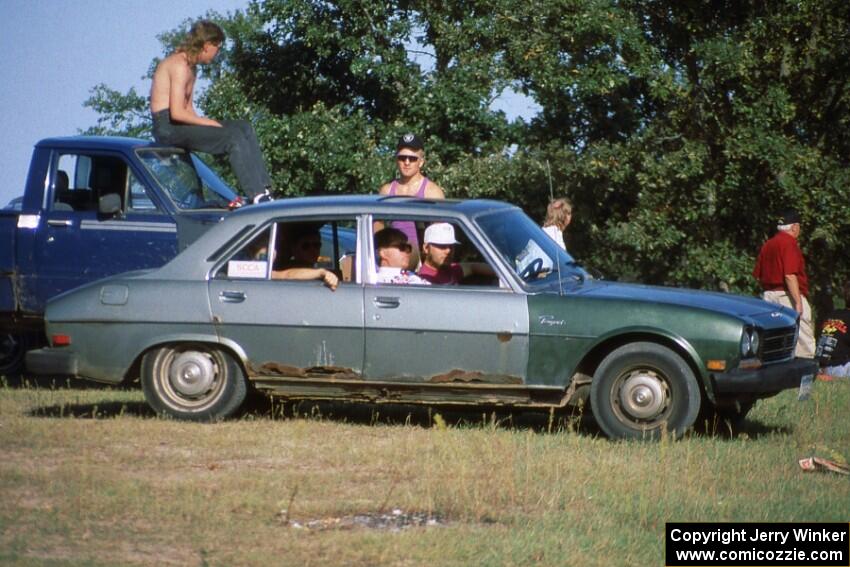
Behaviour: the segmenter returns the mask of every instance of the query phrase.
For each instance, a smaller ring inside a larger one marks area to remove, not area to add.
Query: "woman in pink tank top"
[[[379,191],[380,195],[397,196],[409,196],[417,198],[440,199],[445,198],[443,190],[437,185],[422,174],[421,170],[424,164],[424,146],[420,138],[413,134],[409,133],[402,136],[398,142],[395,156],[399,173],[398,178],[382,186]],[[411,256],[411,264],[408,269],[414,270],[418,267],[419,261],[420,246],[415,224],[409,221],[393,221],[390,225],[405,233],[414,250]]]

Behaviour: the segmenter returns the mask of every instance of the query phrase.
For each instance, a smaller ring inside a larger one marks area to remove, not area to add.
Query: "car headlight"
[[[740,351],[742,357],[746,357],[750,351],[751,347],[751,341],[750,336],[746,329],[743,330],[740,342]]]
[[[757,355],[760,342],[759,336],[757,331],[750,327],[745,327],[743,330],[740,343],[740,348],[742,357],[753,357]]]
[[[757,356],[759,351],[760,341],[760,336],[758,331],[752,328],[751,339],[751,348],[753,356]]]

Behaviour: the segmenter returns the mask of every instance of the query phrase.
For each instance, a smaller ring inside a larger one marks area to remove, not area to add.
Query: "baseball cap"
[[[398,151],[402,148],[406,147],[415,150],[424,150],[424,145],[420,137],[412,133],[406,133],[399,138],[396,148],[396,151]]]
[[[455,238],[455,233],[452,225],[448,223],[435,223],[427,227],[424,234],[424,244],[450,245],[460,244]]]
[[[789,225],[794,224],[801,223],[801,218],[799,214],[794,210],[789,209],[781,213],[777,220],[777,225]]]

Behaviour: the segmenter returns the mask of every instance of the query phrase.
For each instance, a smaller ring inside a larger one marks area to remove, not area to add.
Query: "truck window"
[[[57,167],[54,176],[52,210],[90,210],[92,203],[92,191],[88,184],[91,167],[91,159],[87,156],[82,156],[74,154],[64,154],[59,156]]]
[[[125,161],[119,157],[73,153],[66,153],[58,156],[53,182],[52,210],[97,211],[99,198],[108,194],[118,194],[121,198],[122,204],[126,204],[128,184],[132,175]]]
[[[127,211],[150,213],[156,213],[160,212],[148,193],[148,188],[138,180],[138,179],[131,171],[128,180],[129,189],[128,194]]]

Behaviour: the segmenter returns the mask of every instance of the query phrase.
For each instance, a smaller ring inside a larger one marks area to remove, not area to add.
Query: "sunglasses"
[[[396,157],[397,161],[405,163],[412,163],[416,162],[420,159],[419,156],[411,155],[397,155]]]

